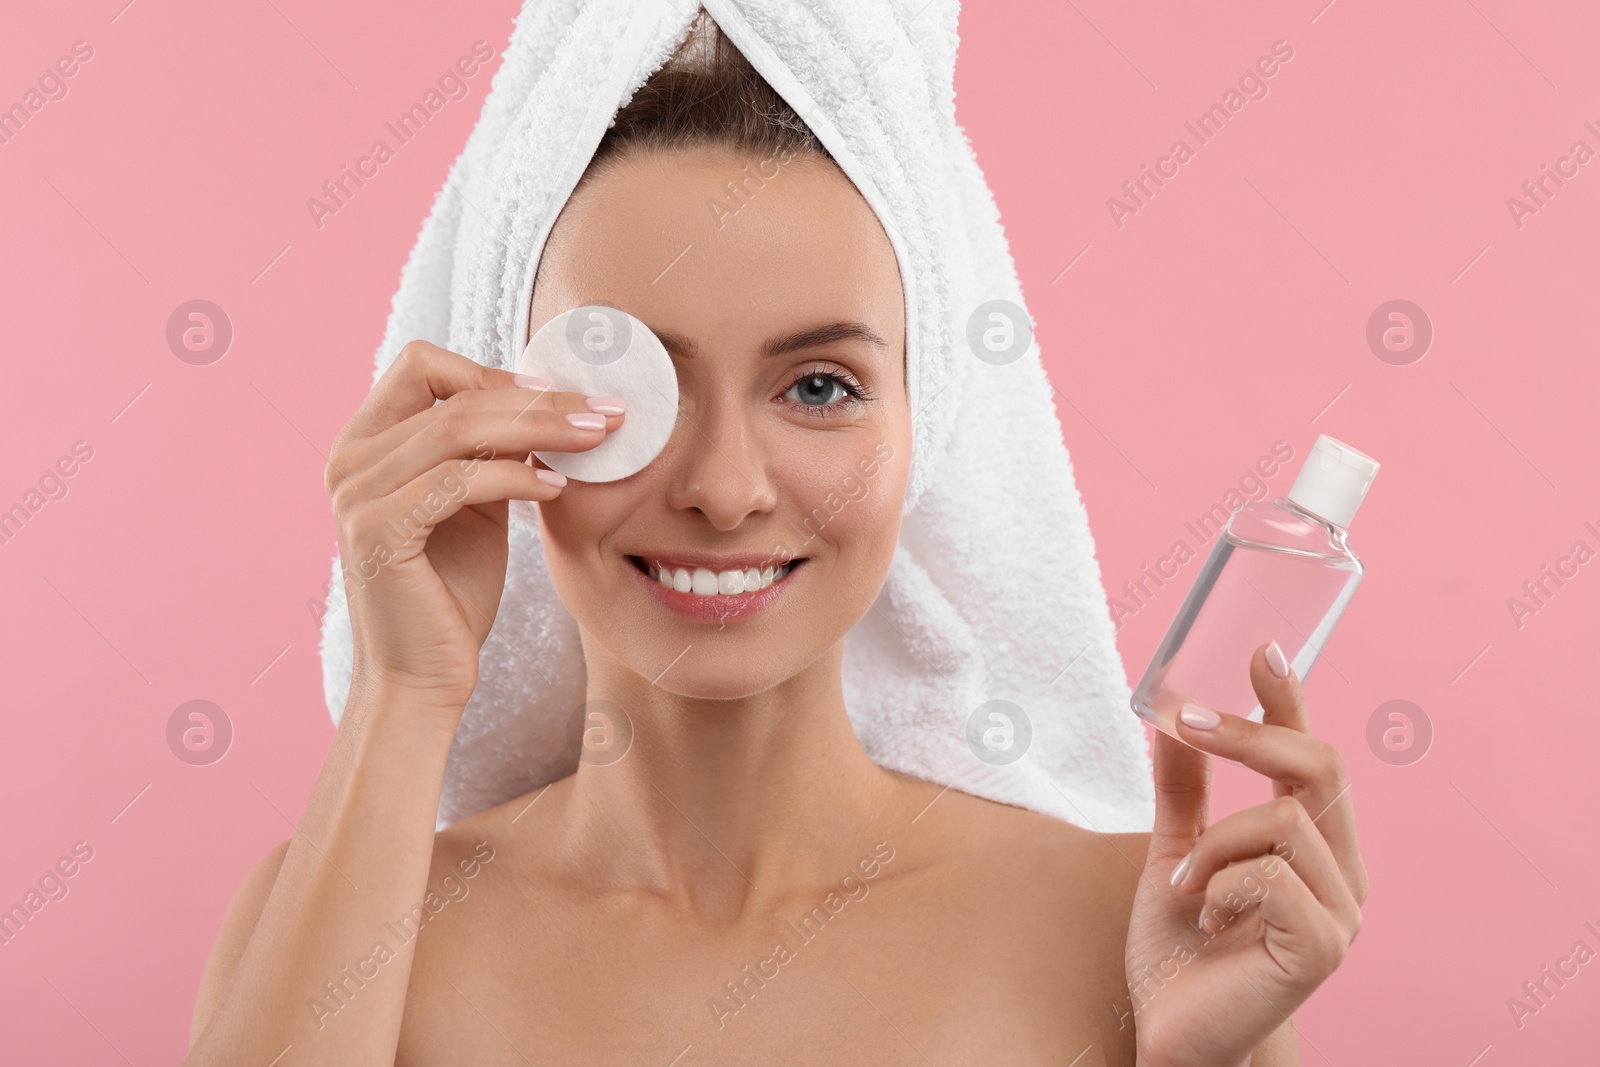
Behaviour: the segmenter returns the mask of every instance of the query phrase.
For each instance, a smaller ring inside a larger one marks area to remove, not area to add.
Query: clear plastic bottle
[[[1378,471],[1378,461],[1326,435],[1319,435],[1286,497],[1244,504],[1232,513],[1134,692],[1131,707],[1142,718],[1176,738],[1174,720],[1183,703],[1192,702],[1261,722],[1262,711],[1249,678],[1249,662],[1257,646],[1275,638],[1297,676],[1304,681],[1364,575],[1363,565],[1348,545],[1347,527]]]

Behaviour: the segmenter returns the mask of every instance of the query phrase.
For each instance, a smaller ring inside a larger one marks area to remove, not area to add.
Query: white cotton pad
[[[609,482],[627,477],[646,467],[666,446],[677,420],[679,397],[675,367],[660,340],[640,320],[618,309],[592,304],[562,312],[543,324],[531,337],[518,362],[516,371],[549,379],[556,390],[625,398],[626,408],[622,425],[591,450],[576,452],[536,451],[532,454],[549,467],[571,478],[589,482]]]

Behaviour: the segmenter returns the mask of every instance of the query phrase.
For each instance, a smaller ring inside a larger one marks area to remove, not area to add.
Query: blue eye
[[[865,390],[847,377],[836,372],[814,369],[797,378],[786,391],[784,397],[797,403],[805,414],[814,417],[826,417],[842,413],[847,408],[869,397]]]

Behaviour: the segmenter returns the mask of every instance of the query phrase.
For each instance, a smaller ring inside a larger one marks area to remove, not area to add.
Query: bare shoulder
[[[900,868],[903,876],[925,866],[930,881],[936,881],[947,898],[1011,917],[1023,928],[1045,929],[1073,939],[1081,949],[1092,938],[1120,954],[1148,848],[1149,832],[1099,833],[1043,813],[906,778],[911,790],[923,785],[927,800],[913,794],[912,804],[927,805],[903,834],[909,861]]]
[[[1099,833],[1039,812],[960,793],[949,815],[961,842],[955,846],[969,871],[978,906],[1005,932],[1014,961],[1033,968],[1041,983],[1107,1007],[1126,990],[1124,956],[1134,897],[1145,865],[1150,833]]]
[[[1145,864],[1149,833],[1099,833],[1052,816],[950,789],[919,816],[902,852],[914,863],[926,857],[928,890],[915,901],[930,928],[971,930],[959,943],[960,958],[941,961],[949,969],[968,964],[1000,987],[1020,1017],[1049,1021],[1057,1048],[1078,1050],[1091,1043],[1105,1055],[1104,1063],[1134,1063],[1133,1028],[1127,1024],[1125,950],[1134,897]]]
[[[1127,914],[1147,856],[1150,832],[1100,833],[1053,816],[949,789],[917,821],[927,824],[941,851],[1007,879],[1023,879],[1050,895],[1070,898],[1078,907],[1093,899]]]

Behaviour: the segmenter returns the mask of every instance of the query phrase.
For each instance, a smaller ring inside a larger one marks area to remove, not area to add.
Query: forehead
[[[743,343],[759,335],[763,340],[777,323],[804,325],[806,320],[853,320],[872,324],[898,354],[904,350],[904,300],[894,250],[871,208],[837,167],[818,157],[765,158],[719,150],[629,153],[596,169],[567,203],[542,253],[530,316],[531,329],[566,308],[596,302],[621,307],[653,326],[699,340],[714,336]]]

